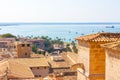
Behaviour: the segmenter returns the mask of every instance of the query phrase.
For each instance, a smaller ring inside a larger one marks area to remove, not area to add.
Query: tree
[[[37,47],[34,45],[32,45],[32,51],[36,53],[37,53]]]
[[[76,53],[78,53],[78,50],[74,41],[71,42],[73,52]]]
[[[74,44],[72,48],[74,52],[74,53],[78,53],[78,50],[76,46]]]
[[[71,47],[70,49],[70,44],[67,44],[66,47],[66,51],[68,52],[72,52]]]
[[[38,39],[38,37],[34,37],[33,39]]]
[[[45,51],[40,51],[37,53],[44,55],[45,55]]]
[[[2,37],[5,38],[15,38],[17,37],[12,34],[8,33],[5,34],[3,34]]]
[[[42,39],[44,39],[46,50],[48,52],[52,52],[53,50],[53,44],[63,45],[65,43],[62,41],[63,40],[57,37],[53,40],[53,39],[47,36],[41,36]]]
[[[52,45],[54,41],[53,42],[52,38],[47,37],[49,36],[41,36],[42,39],[44,39],[44,43],[46,48],[46,51],[51,52],[52,50]]]
[[[74,40],[73,42],[72,40],[71,45],[73,45],[74,47],[75,44]]]

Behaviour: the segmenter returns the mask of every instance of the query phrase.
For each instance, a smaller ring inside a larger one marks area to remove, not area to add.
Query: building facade
[[[31,54],[31,50],[32,52],[31,46],[29,42],[15,42],[15,46],[17,54],[17,57],[20,58],[29,58]]]
[[[10,51],[10,46],[16,41],[15,38],[0,38],[0,53],[6,53]]]
[[[105,73],[106,71],[105,80],[119,80],[120,78],[120,40],[119,42],[115,42],[102,45],[102,46],[106,48],[106,70]]]
[[[96,33],[98,34],[94,34],[83,36],[75,39],[79,40],[78,41],[78,46],[79,44],[78,51],[79,56],[78,60],[79,58],[79,63],[83,63],[84,64],[84,68],[81,70],[82,69],[78,69],[78,80],[105,80],[105,49],[100,46],[102,44],[116,41],[120,40],[120,33]]]
[[[18,79],[21,78],[22,79],[23,78],[27,78],[25,79],[29,78],[27,79],[32,78],[38,78],[42,77],[42,78],[46,77],[49,73],[49,68],[50,68],[48,63],[45,58],[18,58],[14,59],[10,59],[8,60],[9,66],[9,73],[10,71],[9,76],[10,79],[15,78],[13,79],[18,78]]]
[[[44,49],[45,48],[45,44],[43,39],[28,39],[27,41],[31,43],[32,45],[36,46],[36,48],[40,49]]]
[[[34,75],[34,77],[46,77],[49,73],[49,66],[40,66],[38,67],[30,67],[30,68],[32,71]]]

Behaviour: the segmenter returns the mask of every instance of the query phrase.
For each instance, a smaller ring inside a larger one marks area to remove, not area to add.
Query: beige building
[[[50,65],[50,76],[46,77],[49,79],[47,80],[54,80],[52,79],[57,80],[77,80],[77,74],[76,67],[78,67],[77,63],[76,65],[77,55],[74,53],[67,53],[70,55],[66,55],[68,54],[64,52],[64,53],[59,54],[61,55],[56,55],[49,57],[47,57],[47,60]]]
[[[12,80],[20,80],[24,79],[22,80],[28,79],[32,79],[30,80],[37,78],[37,79],[46,77],[49,73],[49,65],[45,58],[17,58],[15,59],[1,60],[0,63],[0,80],[9,80],[7,79]]]
[[[30,56],[32,51],[31,46],[29,42],[15,42],[15,45],[14,43],[16,50],[18,59],[19,58],[30,58]]]
[[[11,50],[9,49],[10,45],[16,41],[15,38],[1,38],[0,36],[0,53],[7,53],[7,52]]]
[[[50,58],[46,58],[48,62],[50,65],[50,73],[60,73],[66,70],[69,70],[70,68],[70,66],[63,60],[59,59],[59,58],[58,56],[58,60],[56,56],[56,60],[54,60]]]
[[[104,80],[119,80],[120,78],[120,40],[119,42],[115,42],[102,45],[102,46],[106,48],[106,76],[105,74],[106,79]]]
[[[27,39],[26,41],[31,43],[31,44],[35,46],[39,49],[44,49],[45,47],[45,43],[44,39]]]
[[[77,68],[83,68],[83,64],[79,63],[78,60],[78,54],[72,52],[68,52],[66,53],[65,51],[63,54],[62,52],[62,57],[63,57],[67,64],[68,65],[70,66],[70,70],[73,71],[77,71]]]
[[[79,56],[78,60],[79,58],[79,63],[83,63],[84,67],[83,70],[81,67],[81,69],[79,68],[77,72],[78,72],[78,79],[76,80],[105,80],[105,49],[100,46],[102,44],[103,44],[116,41],[120,40],[120,33],[96,33],[98,34],[93,34],[80,37],[76,38],[78,41],[78,46],[79,44],[78,51]]]
[[[28,42],[19,42],[21,41],[13,42],[12,43],[7,41],[0,41],[0,51],[1,55],[0,53],[1,58],[30,58],[31,56],[32,51],[31,44]]]

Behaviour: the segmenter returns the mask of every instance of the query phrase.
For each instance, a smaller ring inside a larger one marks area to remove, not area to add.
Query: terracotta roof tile
[[[46,59],[44,58],[18,58],[16,59],[11,59],[8,61],[13,61],[18,63],[23,64],[30,67],[34,67],[45,66],[49,66],[49,65]]]
[[[15,59],[8,59],[9,66],[9,70],[8,74],[9,72],[8,76],[10,77],[23,78],[34,78],[34,76],[30,68],[31,67],[47,66],[49,66],[49,65],[45,58],[17,58]]]
[[[101,46],[106,48],[115,50],[120,51],[120,41],[116,41],[118,42],[106,43],[108,44],[102,44]]]
[[[9,70],[8,77],[9,77],[13,76],[11,77],[22,78],[33,78],[34,76],[32,72],[28,66],[21,64],[12,60],[10,60],[9,63]]]
[[[82,36],[75,39],[80,40],[82,40],[90,42],[96,41],[94,42],[101,41],[108,41],[106,42],[112,41],[116,41],[120,40],[120,33],[95,33],[97,34],[92,34],[84,36]]]

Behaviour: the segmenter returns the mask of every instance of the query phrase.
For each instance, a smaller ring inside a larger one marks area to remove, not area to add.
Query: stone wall
[[[100,47],[100,44],[102,43],[96,42],[92,43],[91,42],[90,53],[90,74],[105,74],[105,49]]]
[[[85,70],[83,74],[83,75],[88,77],[89,79],[90,80],[105,80],[105,49],[100,46],[102,44],[109,43],[105,41],[99,42],[96,41],[92,42],[88,42],[80,40],[78,40],[79,47],[78,48],[79,59],[79,63],[83,63],[84,64],[84,68]]]
[[[100,44],[103,44],[105,42],[101,43],[103,42],[91,42],[90,45],[90,75],[93,75],[89,77],[92,78],[89,80],[96,80],[101,78],[101,80],[104,80],[105,72],[105,49],[101,47],[100,48]],[[93,78],[95,79],[92,79]]]
[[[106,80],[119,80],[120,78],[120,52],[115,51],[111,50],[107,50],[106,53]]]
[[[31,51],[31,46],[27,46],[31,44],[27,43],[18,43],[16,46],[16,47],[18,58],[29,58],[32,50]]]
[[[80,44],[79,42],[78,52],[79,56],[78,59],[79,61],[77,62],[85,64],[84,65],[84,69],[86,74],[89,74],[89,63],[90,65],[89,61],[90,55],[89,57],[90,53],[90,49],[87,43],[81,42]]]

